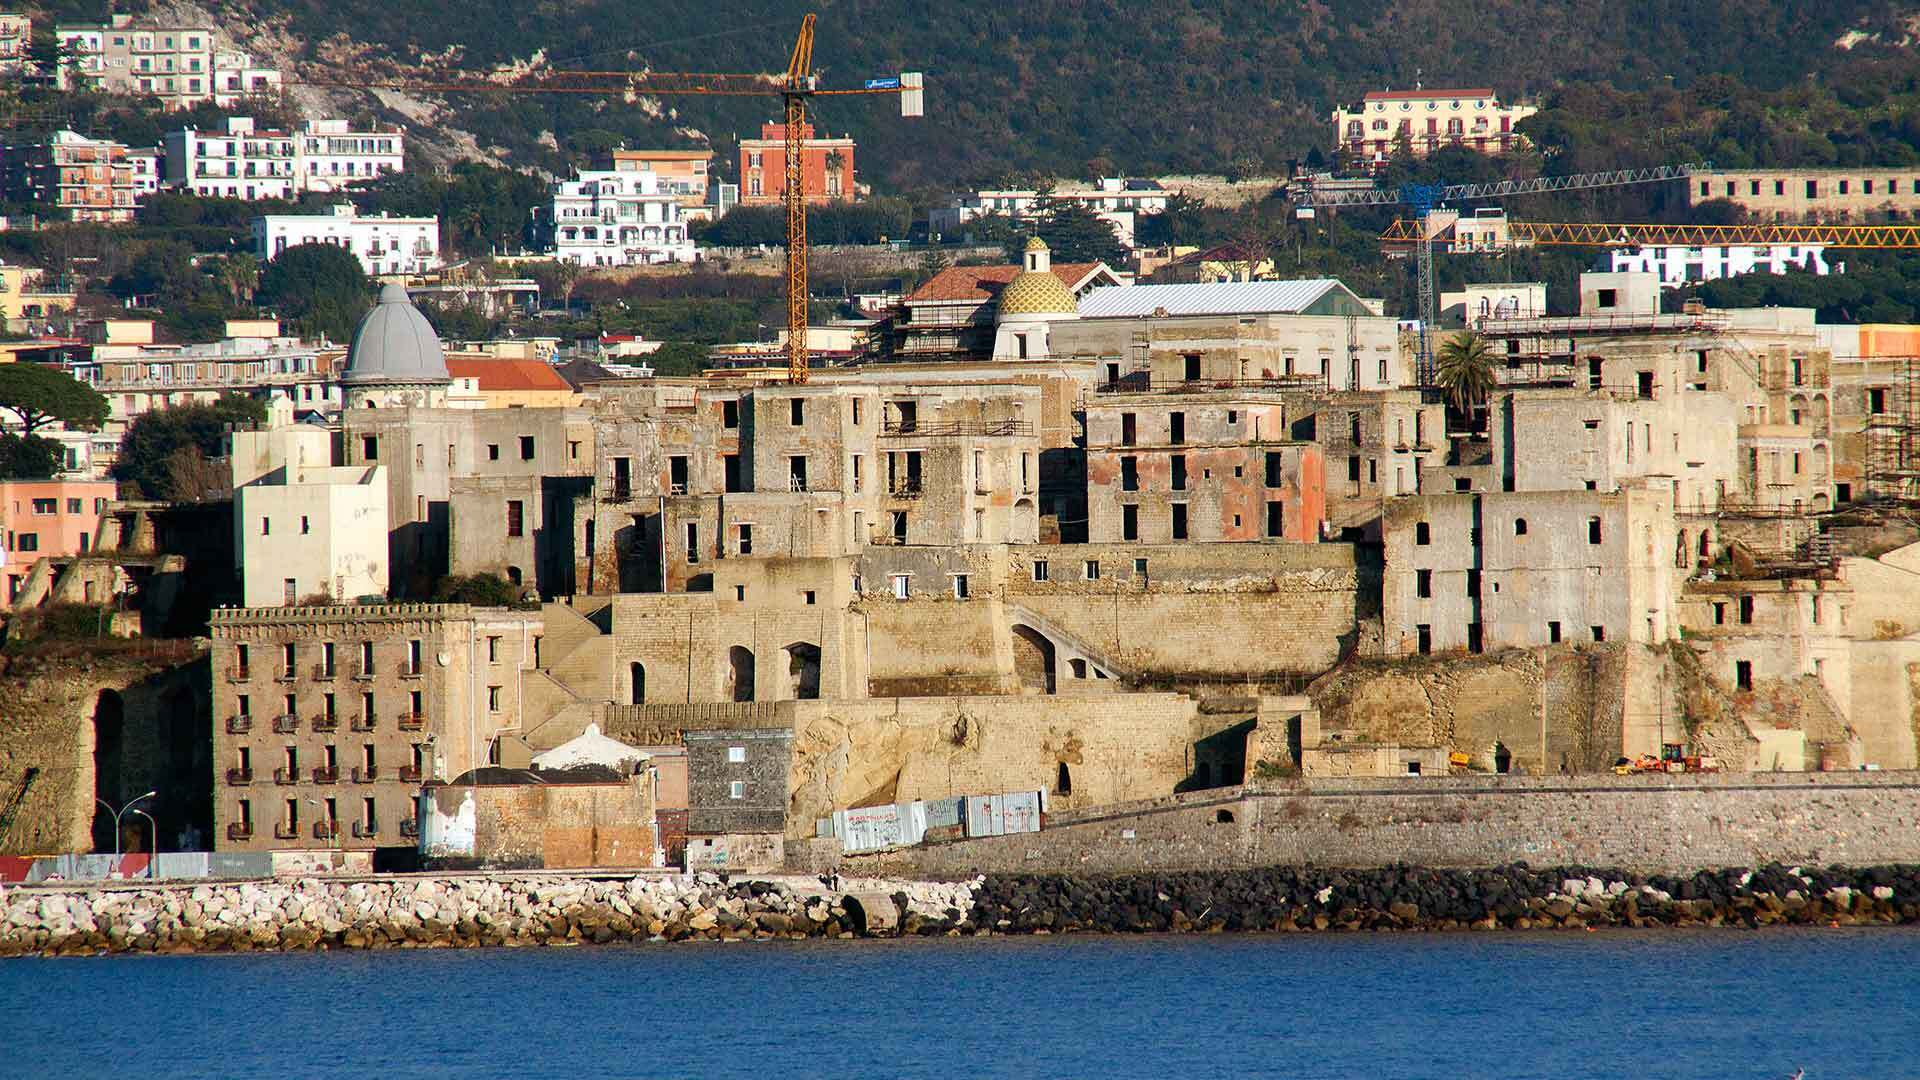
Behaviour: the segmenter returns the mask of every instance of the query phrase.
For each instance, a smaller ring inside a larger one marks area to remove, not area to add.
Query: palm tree
[[[1496,385],[1492,352],[1483,338],[1470,331],[1463,331],[1449,336],[1442,344],[1436,356],[1435,379],[1458,414],[1469,419],[1484,404]]]

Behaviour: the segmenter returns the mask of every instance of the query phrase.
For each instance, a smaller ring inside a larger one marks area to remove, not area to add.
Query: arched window
[[[1522,536],[1527,535],[1528,529],[1528,525],[1526,519],[1517,517],[1514,521],[1513,531],[1515,536]]]
[[[630,703],[636,705],[645,704],[646,678],[644,665],[638,661],[630,663]]]

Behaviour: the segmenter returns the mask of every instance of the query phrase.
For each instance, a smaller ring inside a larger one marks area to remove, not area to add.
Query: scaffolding
[[[1869,389],[1869,406],[1866,426],[1865,483],[1867,498],[1875,501],[1920,502],[1920,357],[1898,357],[1891,385]],[[1872,396],[1876,390],[1882,396],[1876,401]]]

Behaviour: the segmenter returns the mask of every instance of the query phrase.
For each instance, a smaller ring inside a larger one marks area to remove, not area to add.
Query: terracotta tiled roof
[[[985,300],[992,299],[1022,271],[1021,265],[951,267],[942,271],[906,297],[906,302]],[[1071,290],[1101,264],[1084,264],[1055,264],[1049,268]]]
[[[573,388],[552,366],[537,360],[450,356],[445,358],[449,374],[454,379],[477,379],[480,391],[567,391]]]
[[[1383,91],[1367,92],[1362,100],[1404,100],[1490,98],[1496,94],[1492,88],[1475,88],[1453,89],[1444,88],[1427,90]]]

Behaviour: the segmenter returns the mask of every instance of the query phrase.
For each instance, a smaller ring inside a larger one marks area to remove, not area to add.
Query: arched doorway
[[[630,703],[634,705],[645,705],[646,681],[646,675],[644,665],[636,661],[630,663]]]
[[[819,689],[821,656],[819,646],[804,642],[795,642],[785,647],[784,651],[787,657],[787,698],[799,700],[814,700],[820,698]]]
[[[95,796],[118,809],[124,797],[122,779],[124,736],[124,702],[119,692],[109,689],[98,693],[92,715],[94,783]],[[93,846],[96,852],[111,852],[116,850],[112,813],[95,803]]]
[[[729,649],[728,662],[728,682],[730,700],[736,702],[751,702],[755,700],[755,658],[753,652],[745,647],[736,645]]]
[[[1055,652],[1053,644],[1044,636],[1022,623],[1013,627],[1012,641],[1014,669],[1019,685],[1023,690],[1051,694],[1055,692]]]

